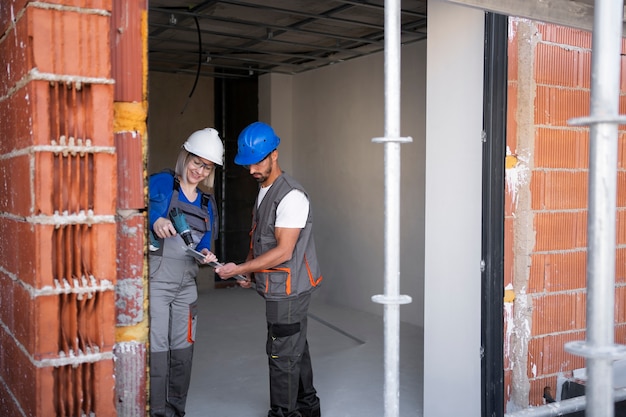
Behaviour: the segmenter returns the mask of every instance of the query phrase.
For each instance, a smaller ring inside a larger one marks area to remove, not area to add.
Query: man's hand
[[[215,268],[215,272],[220,276],[220,278],[224,280],[240,274],[238,271],[238,266],[234,263],[230,262],[219,267]],[[237,281],[240,286],[244,288],[250,288],[252,284],[250,279],[249,274],[244,274],[245,280],[238,279]]]

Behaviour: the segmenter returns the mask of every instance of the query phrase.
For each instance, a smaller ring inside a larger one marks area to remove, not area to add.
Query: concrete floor
[[[236,287],[216,289],[206,284],[199,286],[199,316],[192,378],[187,405],[187,417],[266,417],[269,406],[268,372],[265,351],[266,326],[264,315],[264,300],[253,290]],[[314,371],[314,382],[320,398],[323,417],[383,417],[384,411],[383,317],[353,310],[319,304],[314,296],[311,303],[308,336]],[[401,324],[399,416],[422,416],[423,331],[419,328]]]

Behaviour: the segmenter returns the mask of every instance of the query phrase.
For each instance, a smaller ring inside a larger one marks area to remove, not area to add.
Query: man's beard
[[[267,170],[263,172],[258,172],[253,175],[255,179],[256,179],[258,183],[264,183],[269,177],[272,171],[272,164],[270,164]]]

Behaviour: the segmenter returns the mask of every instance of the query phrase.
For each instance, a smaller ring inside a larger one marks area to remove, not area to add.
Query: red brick
[[[31,40],[29,49],[33,57],[33,64],[42,73],[46,73],[101,78],[111,78],[109,40],[110,16],[88,13],[80,11],[27,8],[28,35]],[[99,36],[92,36],[95,32]]]
[[[86,224],[71,224],[63,225],[57,228],[51,225],[37,225],[36,248],[37,258],[36,269],[31,265],[30,275],[38,286],[56,286],[54,279],[61,283],[69,277],[93,276],[98,285],[114,285],[116,276],[116,265],[110,260],[116,258],[115,239],[116,223],[98,223],[90,226]],[[29,249],[32,253],[34,245]]]
[[[33,145],[31,116],[30,112],[24,110],[29,108],[33,100],[33,96],[31,87],[32,83],[29,83],[26,87],[21,88],[9,97],[5,99],[0,107],[0,120],[4,121],[0,125],[0,136],[2,139],[0,142],[0,154],[6,154],[10,152],[20,151]]]
[[[558,129],[537,127],[536,131],[534,161],[534,168],[555,168],[578,169],[587,169],[589,162],[589,134],[587,130]]]
[[[21,415],[22,411],[19,405],[13,401],[12,393],[7,390],[9,388],[4,384],[0,384],[0,415],[5,416],[17,416]]]
[[[617,245],[626,245],[626,209],[621,209],[621,208],[617,210],[616,217],[616,225]]]
[[[125,209],[141,209],[146,206],[144,194],[144,165],[142,136],[134,132],[122,132],[115,134],[117,157],[117,172],[119,181],[118,186],[118,208]]]
[[[16,14],[22,10],[25,6],[28,0],[13,0],[12,7],[0,7],[0,33],[5,33],[7,28],[11,25]],[[0,61],[1,63],[6,61]],[[0,400],[2,397],[0,395]],[[5,414],[0,414],[1,415]]]
[[[621,64],[620,71],[620,90],[622,91],[626,91],[626,58],[623,54],[625,53],[623,51],[620,57]],[[622,50],[624,50],[624,47],[622,47]]]
[[[4,324],[7,328],[12,329],[15,324],[15,316],[14,312],[15,298],[13,294],[16,288],[17,282],[8,275],[0,271],[0,293],[2,296],[0,299],[0,322]]]
[[[94,364],[93,391],[90,390],[95,401],[93,408],[95,416],[112,417],[117,416],[115,398],[115,393],[114,389],[115,385],[114,370],[114,361],[112,360],[101,361]]]
[[[567,331],[584,329],[585,325],[586,305],[584,293],[560,293],[537,296],[533,298],[532,324],[531,335],[535,336]]]
[[[535,79],[538,84],[547,84],[553,86],[557,86],[577,88],[589,88],[590,84],[591,50],[575,49],[568,45],[560,46],[562,45],[539,43],[536,48],[535,69]]]
[[[626,287],[621,286],[616,288],[615,293],[615,304],[614,319],[615,323],[626,323]]]
[[[93,415],[109,417],[116,416],[114,398],[114,393],[113,360],[107,359],[92,363],[84,363],[77,366],[70,365],[43,369],[41,378],[42,382],[37,415],[48,415],[48,410],[58,410],[58,415]]]
[[[96,215],[114,215],[116,199],[110,197],[114,189],[116,180],[115,155],[108,153],[89,153],[64,156],[60,153],[38,152],[35,159],[35,187],[37,199],[34,212],[51,215],[56,212],[60,213],[77,214],[82,211],[92,210]]]
[[[9,217],[0,218],[0,249],[0,265],[9,273],[29,284],[35,286],[34,279],[35,265],[34,256],[29,256],[29,254],[36,254],[34,232],[34,226],[30,224],[10,218]]]
[[[118,223],[118,278],[116,288],[116,318],[117,325],[129,326],[139,323],[143,320],[144,298],[144,280],[143,282],[145,251],[145,231],[144,227],[145,219],[143,214],[139,213],[131,217],[123,219]]]
[[[529,378],[538,377],[560,373],[579,368],[584,367],[584,358],[567,352],[564,347],[566,343],[585,340],[585,331],[577,331],[543,336],[531,339],[529,343],[529,355],[528,374]],[[536,371],[536,375],[532,374]]]
[[[117,342],[115,349],[115,377],[117,397],[116,402],[119,416],[139,416],[145,414],[146,398],[146,375],[145,368],[147,353],[147,348],[144,343],[124,342]]]
[[[12,304],[3,305],[0,313],[4,323],[12,330],[13,336],[29,353],[36,360],[59,358],[59,351],[69,355],[70,348],[76,356],[79,350],[87,354],[85,347],[95,348],[101,352],[111,351],[114,341],[115,320],[112,310],[113,302],[113,290],[92,292],[90,296],[75,293],[42,295],[33,296],[25,287],[14,281],[3,279],[0,283],[0,288],[7,293],[6,299],[3,292],[3,299],[12,300]],[[76,288],[73,282],[69,286]]]
[[[534,229],[536,232],[536,238],[535,251],[541,252],[545,251],[581,249],[586,247],[587,235],[587,212],[581,210],[572,212],[540,212],[535,215],[534,224]]]
[[[616,273],[615,277],[616,283],[626,283],[626,248],[618,248],[616,251]],[[624,227],[623,225],[619,227]]]
[[[117,168],[117,155],[105,154],[102,153],[94,155],[93,179],[94,181],[94,212],[97,214],[107,214],[114,213],[117,206],[117,187],[118,183]]]
[[[575,46],[586,49],[591,49],[592,41],[591,32],[552,24],[538,23],[538,28],[541,34],[542,41],[565,45]]]
[[[147,22],[145,6],[145,2],[136,2],[136,7],[126,7],[128,0],[114,0],[114,5],[111,17],[111,39],[114,46],[111,52],[112,75],[115,80],[125,80],[115,84],[115,101],[128,102],[142,102],[147,98],[144,89],[144,75],[143,70],[144,50],[144,40],[141,33],[147,31]]]
[[[616,344],[620,344],[622,345],[626,344],[626,324],[622,323],[618,324],[616,324],[615,329],[614,340]]]
[[[85,139],[89,139],[92,146],[114,147],[112,124],[113,116],[113,86],[109,84],[94,84],[82,83],[79,89],[75,83],[69,86],[64,83],[53,83],[41,81],[32,82],[34,92],[32,113],[33,121],[33,140],[36,144],[49,145],[54,141],[58,145],[61,137],[81,139],[85,144]]]
[[[546,86],[537,86],[535,104],[535,123],[540,126],[568,126],[568,120],[589,115],[590,97],[590,93],[586,91],[574,89],[575,90]]]
[[[107,281],[114,285],[116,282],[116,264],[111,261],[117,259],[116,248],[116,236],[117,228],[114,223],[96,225],[92,226],[90,244],[87,251],[92,267],[92,271],[98,282]]]
[[[0,159],[0,176],[6,184],[13,184],[20,191],[11,193],[11,198],[4,198],[0,199],[0,212],[6,212],[18,216],[26,217],[32,214],[31,210],[32,206],[33,191],[31,175],[31,156],[27,154],[23,154],[7,158]]]
[[[546,171],[534,170],[531,178],[532,210],[586,209],[588,201],[588,177],[586,172],[556,171]]]
[[[558,253],[536,254],[531,254],[531,267],[529,288],[532,288],[532,292],[557,292],[586,288],[586,251],[581,250],[572,252]]]
[[[6,47],[9,45],[29,45],[28,30],[28,19],[23,17],[16,22],[12,29],[7,32],[0,48],[0,60],[3,64],[3,68],[2,77],[0,77],[0,97],[6,96],[10,89],[13,88],[18,81],[24,78],[29,71],[33,68],[32,55],[29,48],[17,47]],[[0,10],[7,8],[4,3]],[[15,14],[19,13],[19,9],[15,9]]]
[[[10,388],[13,395],[19,403],[25,415],[30,416],[47,415],[37,413],[38,386],[37,381],[37,369],[17,345],[15,340],[0,326],[0,345],[3,347],[0,350],[0,375],[2,375],[4,381],[10,381]]]

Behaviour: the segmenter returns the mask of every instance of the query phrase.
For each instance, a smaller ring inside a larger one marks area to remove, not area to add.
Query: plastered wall
[[[281,138],[281,166],[301,181],[311,196],[314,213],[314,230],[324,277],[324,283],[319,295],[328,302],[382,315],[383,307],[371,301],[371,295],[384,293],[384,187],[384,145],[371,143],[372,137],[384,136],[384,61],[381,53],[291,77],[265,76],[260,83],[260,92],[279,96],[282,100],[274,100],[261,95],[260,104],[265,106],[260,112],[276,129]],[[401,320],[419,326],[423,325],[423,229],[425,141],[425,43],[414,43],[402,48],[402,97],[401,134],[413,137],[413,143],[402,145],[401,223],[401,292],[414,298],[412,303],[401,307]]]
[[[148,173],[154,173],[166,168],[173,169],[181,146],[190,134],[197,130],[207,127],[214,127],[214,94],[212,78],[200,77],[191,97],[190,96],[196,76],[155,72],[149,72],[148,77],[149,99],[149,107],[148,128],[149,132]]]

